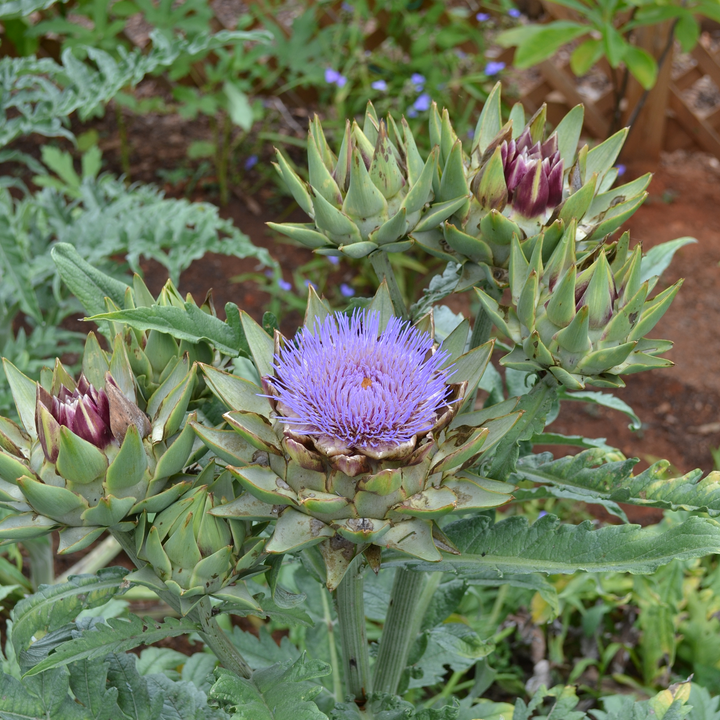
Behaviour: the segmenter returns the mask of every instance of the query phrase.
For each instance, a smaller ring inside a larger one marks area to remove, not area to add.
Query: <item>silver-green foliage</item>
[[[49,58],[26,57],[22,58],[3,58],[0,63],[0,148],[21,136],[36,133],[47,136],[75,137],[66,126],[67,117],[77,111],[81,120],[92,117],[123,88],[136,85],[148,74],[171,67],[182,56],[190,56],[234,43],[265,38],[265,33],[234,31],[224,31],[211,35],[201,35],[189,40],[181,37],[172,37],[156,30],[151,33],[152,48],[145,55],[139,48],[130,52],[118,46],[116,58],[104,51],[91,47],[82,47],[88,58],[88,62],[82,62],[70,48],[62,53],[61,64]]]

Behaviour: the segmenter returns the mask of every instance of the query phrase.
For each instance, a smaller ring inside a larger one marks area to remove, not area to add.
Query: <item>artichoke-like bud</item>
[[[173,369],[147,402],[138,394],[122,337],[117,335],[109,361],[92,333],[86,344],[84,363],[93,381],[84,373],[76,382],[58,360],[53,371],[43,370],[40,383],[33,382],[5,359],[5,370],[22,424],[22,428],[8,419],[0,418],[0,504],[15,512],[0,521],[0,539],[22,540],[60,529],[60,553],[82,549],[108,528],[127,531],[135,526],[135,516],[144,511],[159,512],[188,490],[195,478],[182,472],[191,459],[196,438],[191,426],[185,423],[187,408],[195,382],[196,370],[185,357]]]
[[[446,514],[499,506],[509,500],[512,486],[482,477],[469,469],[509,430],[520,415],[514,412],[494,419],[491,412],[461,413],[463,404],[474,392],[492,351],[492,342],[465,353],[469,324],[463,321],[439,346],[433,341],[431,314],[411,326],[392,316],[386,286],[381,286],[381,293],[367,310],[350,316],[332,313],[312,293],[304,326],[291,343],[277,334],[275,344],[259,329],[247,334],[265,390],[212,368],[203,367],[209,387],[233,410],[224,416],[231,430],[195,428],[212,451],[225,462],[247,492],[231,503],[210,512],[224,516],[277,522],[266,552],[284,553],[319,544],[326,566],[328,587],[336,588],[353,557],[363,551],[373,566],[378,568],[383,547],[430,561],[440,561],[440,550],[454,551],[435,522]]]
[[[671,361],[657,357],[672,347],[672,341],[652,340],[645,337],[665,313],[681,285],[682,280],[653,297],[648,298],[658,278],[643,281],[641,267],[642,253],[640,245],[629,251],[629,233],[625,233],[617,243],[603,248],[579,261],[575,253],[575,222],[571,224],[545,264],[542,240],[538,241],[529,262],[516,237],[512,244],[509,273],[511,305],[505,308],[481,290],[477,290],[480,301],[500,331],[515,343],[515,348],[499,362],[505,366],[524,371],[550,371],[559,382],[570,389],[581,389],[588,385],[603,387],[621,387],[625,384],[619,376],[654,368],[671,366]]]
[[[546,142],[533,144],[530,128],[526,128],[516,140],[504,141],[500,147],[504,176],[508,193],[508,201],[515,211],[527,219],[541,216],[557,207],[563,200],[563,163],[558,148],[557,136],[553,134]]]
[[[240,578],[268,569],[258,565],[266,540],[251,535],[251,523],[245,519],[217,517],[210,512],[217,506],[231,502],[235,499],[232,474],[225,472],[215,479],[215,464],[211,461],[199,476],[192,490],[150,520],[145,512],[142,516],[135,532],[139,558],[148,562],[150,566],[130,576],[132,580],[152,588],[169,590],[179,597],[184,612],[188,612],[203,595],[211,595],[245,606],[250,610],[261,611]]]
[[[379,120],[373,106],[368,103],[363,129],[355,122],[347,121],[342,143],[337,157],[330,149],[317,116],[311,121],[308,136],[308,183],[303,182],[280,153],[275,167],[299,205],[314,221],[308,224],[269,223],[270,227],[323,254],[345,254],[353,258],[361,258],[375,251],[400,252],[411,247],[410,233],[433,230],[467,201],[469,188],[461,188],[461,194],[432,205],[437,187],[437,162],[439,150],[435,148],[425,160],[421,157],[409,127],[403,118],[400,129],[390,115],[384,120]]]
[[[577,106],[550,132],[546,126],[546,110],[544,105],[527,123],[522,105],[514,105],[508,123],[502,124],[500,88],[498,83],[485,103],[475,131],[470,155],[465,154],[445,109],[441,114],[434,105],[430,114],[430,139],[439,149],[440,180],[435,201],[441,203],[466,192],[472,193],[471,199],[451,215],[440,229],[414,234],[415,241],[435,256],[465,265],[458,289],[464,289],[484,280],[504,284],[514,236],[529,256],[538,237],[545,236],[545,261],[571,222],[576,222],[577,256],[593,249],[597,242],[614,232],[642,205],[651,176],[647,174],[627,184],[612,188],[619,174],[614,165],[626,138],[627,130],[622,130],[592,149],[578,146],[584,115],[583,106]]]

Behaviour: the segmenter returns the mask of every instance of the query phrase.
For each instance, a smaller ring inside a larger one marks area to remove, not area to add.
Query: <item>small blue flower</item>
[[[504,70],[506,66],[504,62],[495,61],[491,61],[486,64],[485,70],[485,74],[488,76],[493,76]]]
[[[490,19],[490,15],[487,13],[480,12],[476,14],[476,20],[479,22],[486,22]]]
[[[269,278],[273,278],[274,276],[274,271],[269,269],[264,272],[265,276]]]
[[[341,88],[347,83],[347,78],[344,76],[340,74],[336,81],[336,85]]]
[[[412,106],[407,112],[407,116],[411,118],[414,118],[418,116],[418,112]]]
[[[547,512],[543,510],[544,511],[540,511],[539,515],[538,513],[538,518],[541,518],[547,515]]]
[[[317,286],[313,282],[308,279],[304,281],[304,283],[307,288],[311,287],[316,290],[317,288]]]
[[[422,74],[418,73],[412,73],[410,80],[415,86],[417,90],[421,90],[425,85],[426,79]]]
[[[619,164],[615,166],[618,172],[618,177],[622,177],[626,172],[627,168],[624,164]]]
[[[328,261],[332,264],[334,265],[338,265],[340,260],[339,257],[335,256],[327,256]]]
[[[292,285],[291,283],[284,280],[284,279],[280,278],[278,281],[278,285],[282,291],[288,291],[292,290]]]
[[[340,290],[341,294],[345,297],[351,297],[355,295],[355,290],[351,286],[346,283],[342,283],[340,286]]]
[[[427,93],[423,93],[417,98],[413,104],[413,108],[417,111],[421,112],[429,109],[431,104],[431,98]]]
[[[349,12],[354,12],[354,8],[352,4],[348,2],[342,2],[341,7],[344,11]]]
[[[383,91],[383,92],[387,90],[387,85],[386,81],[385,81],[381,79],[381,80],[374,81],[371,85],[372,88],[379,91]]]
[[[467,136],[469,139],[473,139],[474,137],[475,132],[472,128],[467,131]]]
[[[515,8],[511,8],[508,12],[507,14],[511,17],[515,18],[519,18],[521,14],[520,10],[519,10]]]
[[[255,166],[258,162],[258,156],[254,154],[248,157],[245,162],[244,167],[247,170],[249,170]]]
[[[325,79],[326,83],[330,84],[334,84],[338,82],[339,78],[342,77],[339,72],[331,68],[327,68],[325,71]]]

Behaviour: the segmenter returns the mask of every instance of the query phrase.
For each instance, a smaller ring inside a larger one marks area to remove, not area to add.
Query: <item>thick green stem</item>
[[[208,597],[204,597],[202,601],[186,617],[200,624],[202,629],[201,635],[223,666],[241,677],[247,678],[251,677],[252,672],[250,667],[220,627],[212,614],[212,606]],[[139,568],[145,565],[137,556],[133,537],[130,533],[118,532],[111,532],[132,562]],[[179,599],[169,591],[156,590],[157,596],[181,616],[182,614]]]
[[[332,669],[333,691],[337,702],[343,702],[342,686],[339,660],[336,646],[334,630],[334,621],[332,617],[329,599],[329,594],[323,586],[320,591],[323,607],[324,617],[328,630],[328,642],[329,646],[330,662]]]
[[[355,698],[356,702],[364,703],[367,695],[372,689],[369,668],[369,658],[365,619],[363,592],[364,585],[362,555],[359,555],[351,564],[336,591],[336,597],[338,624],[343,652],[344,672],[347,692]]]
[[[202,636],[206,643],[212,650],[223,666],[237,675],[244,678],[249,678],[253,675],[250,667],[221,628],[212,613],[213,609],[209,597],[205,596],[196,607],[195,611],[198,615],[202,629]]]
[[[50,535],[24,540],[23,545],[28,553],[30,560],[30,577],[33,588],[37,590],[40,585],[45,584],[51,585],[55,582],[54,575],[54,556]]]
[[[371,264],[379,280],[387,282],[388,287],[395,311],[398,315],[404,319],[408,319],[408,314],[402,294],[399,287],[387,253],[380,250],[373,253],[369,256]]]
[[[425,573],[398,568],[394,579],[389,608],[380,643],[374,676],[374,687],[377,692],[397,693],[402,674],[406,667],[410,649],[417,635],[424,613],[428,605],[421,609],[420,602],[427,584]]]

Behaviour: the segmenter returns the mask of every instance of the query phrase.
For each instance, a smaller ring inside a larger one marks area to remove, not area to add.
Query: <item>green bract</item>
[[[619,172],[613,167],[627,135],[627,130],[622,130],[594,148],[577,148],[583,123],[584,107],[576,106],[551,133],[546,127],[545,105],[526,124],[523,108],[519,103],[515,105],[506,124],[501,120],[500,87],[498,83],[485,103],[475,131],[470,157],[466,155],[453,129],[446,109],[441,115],[434,104],[430,111],[430,142],[437,147],[440,178],[436,202],[443,203],[458,196],[468,197],[440,227],[413,235],[416,242],[433,255],[465,264],[462,286],[467,287],[482,280],[504,283],[513,238],[532,248],[540,236],[545,236],[546,257],[572,221],[576,221],[576,240],[579,254],[592,248],[620,226],[643,203],[651,176],[647,174],[621,187],[612,188]],[[541,171],[540,157],[549,157],[553,153],[558,153],[563,172],[549,177],[551,195],[538,198],[538,193],[547,192],[545,175]],[[536,144],[529,158],[518,150],[526,143]],[[563,185],[553,190],[556,181]],[[562,198],[557,205],[553,198]]]
[[[196,477],[182,473],[192,456],[195,436],[191,426],[185,422],[188,404],[196,382],[196,368],[184,355],[163,377],[163,381],[146,401],[136,390],[136,383],[121,335],[115,337],[112,354],[102,350],[94,334],[90,333],[85,347],[83,376],[77,384],[58,360],[53,371],[43,371],[40,383],[33,382],[5,359],[5,369],[22,426],[0,417],[0,503],[16,512],[0,522],[0,539],[20,540],[60,529],[60,553],[82,549],[108,528],[128,530],[135,526],[134,516],[144,511],[154,513],[163,510],[191,487]]]
[[[232,474],[225,472],[215,479],[215,462],[210,462],[198,477],[195,486],[182,497],[150,520],[147,512],[143,513],[135,533],[138,557],[150,564],[155,577],[145,569],[130,576],[132,580],[155,588],[168,589],[180,598],[186,613],[203,595],[212,595],[261,611],[243,583],[237,580],[268,568],[257,569],[266,540],[250,536],[251,523],[242,519],[217,517],[210,512],[217,506],[231,502],[236,498]]]
[[[295,432],[279,419],[271,383],[264,380],[265,390],[211,367],[202,366],[207,383],[231,410],[224,417],[230,429],[212,429],[195,425],[196,431],[247,491],[232,502],[210,511],[220,517],[276,521],[273,535],[265,550],[270,553],[286,553],[319,544],[326,564],[328,587],[336,588],[353,557],[363,550],[371,563],[378,568],[382,547],[431,561],[441,560],[439,549],[454,552],[435,522],[448,513],[469,511],[501,505],[510,499],[511,485],[482,477],[468,470],[514,425],[521,413],[508,413],[496,418],[492,412],[462,413],[463,401],[472,397],[492,352],[492,342],[465,353],[469,324],[463,321],[442,345],[454,367],[447,408],[438,413],[434,427],[426,433],[383,453],[355,448],[350,454]],[[273,356],[286,340],[276,332],[275,343],[260,329],[247,335],[259,373],[264,379],[273,374]],[[329,310],[312,292],[306,316],[306,328],[331,314]],[[377,310],[388,321],[391,303],[384,284],[368,310]],[[418,328],[432,333],[432,315],[420,319]]]
[[[501,364],[518,370],[533,371],[549,370],[561,384],[572,389],[582,389],[586,384],[602,387],[624,387],[621,375],[672,365],[670,361],[656,357],[672,348],[672,342],[645,338],[666,311],[682,283],[678,282],[652,298],[648,299],[654,280],[641,281],[641,246],[629,251],[629,233],[625,233],[617,243],[603,248],[581,260],[576,259],[575,223],[572,222],[546,261],[542,237],[535,245],[529,261],[517,238],[513,238],[510,256],[509,278],[512,304],[504,308],[482,290],[476,289],[480,301],[498,329],[516,344],[515,349],[501,360]]]
[[[362,131],[357,123],[348,121],[338,157],[330,150],[317,116],[311,121],[308,136],[308,183],[303,182],[279,152],[276,168],[299,205],[315,221],[309,224],[269,223],[271,227],[324,254],[344,253],[352,258],[361,258],[379,249],[388,252],[399,252],[411,247],[410,234],[434,229],[467,202],[468,189],[463,187],[451,199],[445,191],[443,202],[433,202],[439,191],[437,168],[438,149],[434,149],[426,160],[421,157],[412,134],[404,118],[399,129],[391,116],[380,121],[369,102]]]

